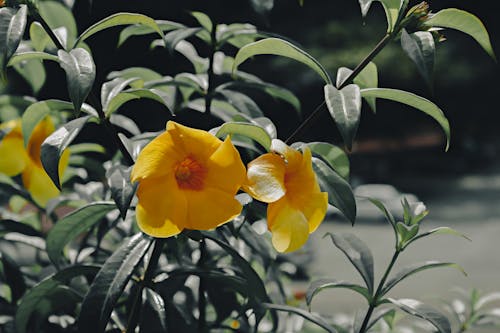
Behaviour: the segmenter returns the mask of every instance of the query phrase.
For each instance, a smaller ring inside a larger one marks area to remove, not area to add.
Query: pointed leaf
[[[401,36],[401,44],[403,49],[410,58],[416,65],[419,72],[426,81],[429,86],[432,87],[432,81],[434,69],[435,53],[435,47],[434,38],[430,32],[426,31],[420,31],[410,34],[407,33],[406,29],[403,29]]]
[[[433,27],[438,27],[455,29],[465,33],[473,37],[492,58],[496,59],[491,43],[490,38],[486,29],[480,19],[471,13],[458,9],[452,8],[448,8],[440,11],[429,18],[425,23],[427,25]]]
[[[374,274],[374,265],[372,253],[366,244],[353,234],[342,234],[342,235],[327,233],[326,235],[330,236],[335,246],[341,250],[345,254],[356,269],[360,274],[365,282],[370,294],[373,294]]]
[[[170,32],[166,34],[164,38],[165,44],[171,53],[175,48],[176,48],[177,44],[186,39],[196,34],[202,30],[201,28],[181,28]]]
[[[367,14],[370,8],[372,3],[375,0],[358,0],[360,5],[362,15],[364,18]]]
[[[41,147],[41,162],[46,172],[53,182],[59,189],[61,188],[59,170],[59,162],[64,150],[68,147],[78,134],[86,123],[90,118],[90,116],[85,116],[73,120],[65,124],[54,132],[48,137],[46,138]]]
[[[470,241],[472,240],[465,235],[454,230],[454,229],[447,227],[439,227],[423,233],[419,235],[410,241],[405,247],[417,240],[428,236],[430,235],[439,234],[447,234],[456,236],[464,238]]]
[[[136,24],[140,24],[148,27],[159,34],[163,39],[164,37],[163,32],[155,21],[151,18],[147,16],[141,14],[133,13],[118,13],[107,17],[96,23],[84,31],[78,38],[75,43],[75,47],[77,47],[79,43],[85,40],[96,33],[105,29],[118,26]]]
[[[403,3],[403,0],[377,0],[382,3],[384,10],[385,10],[388,27],[387,31],[389,32],[393,32],[396,26],[396,24],[400,15],[400,11]]]
[[[47,253],[51,261],[57,266],[59,265],[62,252],[65,246],[77,236],[86,231],[96,223],[100,221],[111,211],[116,208],[115,203],[103,202],[95,202],[72,212],[60,219],[49,232],[46,243]]]
[[[7,65],[10,59],[14,54],[20,43],[26,26],[27,18],[27,6],[22,4],[18,10],[6,7],[0,8],[0,72],[3,72]]]
[[[427,261],[423,263],[415,264],[405,268],[397,273],[388,281],[387,281],[382,290],[381,296],[384,295],[400,282],[405,279],[411,275],[415,274],[424,270],[441,267],[450,267],[455,268],[461,272],[465,275],[467,275],[463,268],[460,265],[453,263],[434,261]]]
[[[253,99],[242,93],[234,91],[222,89],[220,89],[216,92],[221,95],[232,105],[238,110],[243,113],[253,118],[262,117],[263,113],[259,106],[255,103]]]
[[[102,85],[101,92],[101,104],[105,113],[108,113],[108,107],[112,99],[115,97],[128,86],[132,84],[134,81],[141,80],[138,78],[130,78],[126,79],[118,77],[112,80],[107,82]]]
[[[111,195],[117,206],[120,212],[122,219],[125,219],[129,207],[134,195],[137,188],[138,183],[131,184],[130,177],[131,167],[128,167],[118,164],[111,167],[106,173],[107,182],[111,192]]]
[[[427,114],[436,120],[442,128],[446,136],[446,150],[448,150],[450,141],[450,128],[449,123],[442,110],[436,105],[430,101],[424,98],[409,92],[395,89],[381,88],[373,88],[369,89],[365,89],[361,90],[361,95],[364,97],[373,97],[387,99],[411,106]]]
[[[318,156],[324,161],[337,173],[348,182],[348,178],[349,180],[350,166],[349,159],[344,151],[338,147],[328,143],[322,142],[311,142],[304,145],[309,147],[314,156],[315,155]]]
[[[353,79],[353,83],[357,85],[362,89],[371,88],[378,88],[378,73],[377,66],[372,61]],[[354,72],[350,69],[345,67],[340,67],[337,72],[336,86],[339,87],[345,84],[345,80]],[[365,97],[365,99],[375,114],[376,111],[376,98],[372,97]]]
[[[403,311],[411,315],[425,320],[432,324],[438,331],[440,333],[451,333],[451,327],[448,319],[442,314],[436,310],[431,307],[424,304],[419,301],[412,299],[400,299],[398,300],[389,298],[388,301],[395,305]]]
[[[305,64],[318,73],[327,84],[331,84],[332,82],[327,72],[317,60],[303,50],[287,41],[277,38],[267,38],[247,45],[239,50],[235,58],[233,66],[233,75],[234,75],[239,65],[251,57],[258,55],[265,55],[263,54],[281,56],[290,58]]]
[[[59,286],[66,285],[75,277],[83,275],[95,275],[99,269],[97,266],[71,266],[52,275],[29,289],[20,301],[15,317],[16,328],[18,333],[26,333],[31,316],[36,312],[40,304],[52,295]]]
[[[69,53],[60,49],[58,52],[58,56],[60,60],[60,65],[64,70],[66,72],[67,84],[69,95],[73,103],[75,111],[80,111],[81,106],[87,97],[91,90],[95,79],[96,69],[92,57],[88,51],[82,48],[78,48],[70,51]]]
[[[201,26],[209,32],[211,32],[213,27],[213,24],[209,16],[204,13],[196,11],[194,11],[190,13],[198,22]]]
[[[315,324],[324,329],[330,333],[336,333],[338,332],[323,319],[319,316],[311,313],[305,310],[295,307],[284,305],[279,304],[263,303],[263,306],[269,310],[280,311],[291,313],[298,315],[302,317],[310,322]]]
[[[344,281],[340,281],[332,279],[323,279],[312,282],[309,287],[306,294],[306,301],[309,307],[311,304],[312,300],[315,295],[325,289],[340,288],[349,289],[356,292],[362,296],[369,302],[371,301],[371,295],[367,288],[348,282]]]
[[[165,106],[172,115],[176,115],[173,112],[174,104],[175,104],[173,95],[159,89],[152,88],[150,89],[130,89],[125,91],[126,93],[131,94],[140,98],[144,98],[153,100],[158,102]]]
[[[149,288],[144,288],[145,298],[145,302],[141,311],[140,331],[155,333],[164,332],[168,332],[167,317],[167,312],[163,298],[157,293]]]
[[[350,185],[346,181],[324,162],[317,158],[313,157],[312,160],[313,164],[313,168],[318,178],[318,182],[322,190],[328,192],[328,202],[335,207],[339,209],[346,218],[353,224],[354,224],[356,216],[356,202]]]
[[[100,333],[104,332],[106,325],[118,299],[121,295],[134,270],[139,264],[153,242],[153,239],[141,233],[139,233],[125,241],[122,246],[113,253],[106,261],[97,275],[84,298],[78,320],[79,332],[91,332]]]
[[[245,136],[254,140],[257,142],[268,151],[269,151],[271,144],[272,139],[265,130],[261,127],[253,124],[240,122],[231,122],[225,123],[219,127],[215,135],[222,138],[228,135],[234,134],[241,135]]]
[[[390,211],[386,208],[382,202],[376,199],[372,198],[368,198],[368,200],[380,210],[385,216],[387,220],[392,226],[394,230],[395,231],[396,231],[395,226],[396,228],[396,221],[394,217]]]
[[[157,32],[153,28],[147,25],[136,24],[131,26],[127,27],[121,31],[117,47],[119,47],[129,38],[133,36],[145,35]],[[174,30],[185,27],[184,25],[176,22],[164,20],[155,20],[157,26],[164,32]]]
[[[337,126],[348,149],[351,150],[354,139],[359,125],[361,112],[361,96],[359,86],[351,84],[340,90],[332,85],[325,85],[324,89],[325,101],[329,111]]]

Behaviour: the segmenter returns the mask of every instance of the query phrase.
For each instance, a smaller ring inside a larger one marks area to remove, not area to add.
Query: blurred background
[[[376,115],[364,105],[356,143],[351,154],[351,182],[358,192],[380,198],[396,210],[405,193],[413,200],[423,200],[430,212],[423,227],[450,226],[468,235],[473,242],[442,236],[427,240],[401,260],[403,264],[433,259],[458,262],[470,274],[467,278],[452,270],[426,272],[393,291],[399,296],[430,298],[450,292],[453,286],[476,287],[487,292],[500,290],[500,167],[500,112],[497,101],[500,95],[499,67],[473,39],[461,33],[446,30],[446,41],[438,45],[433,90],[428,87],[411,61],[396,43],[385,48],[374,60],[379,70],[379,86],[407,90],[430,99],[440,106],[450,121],[452,136],[450,150],[444,153],[444,136],[434,120],[422,113],[395,103],[378,101]],[[194,10],[205,12],[217,23],[245,22],[256,25],[259,29],[283,35],[297,43],[319,60],[332,75],[342,66],[353,68],[375,45],[384,35],[386,27],[384,12],[380,4],[374,3],[367,17],[362,19],[357,0],[306,0],[302,8],[297,1],[276,0],[272,11],[266,15],[258,14],[247,0],[192,0],[176,1],[138,0],[77,1],[73,8],[79,32],[104,17],[120,11],[132,11],[146,14],[156,19],[165,19],[192,25],[197,24],[187,11]],[[278,137],[285,139],[323,100],[323,84],[318,75],[303,65],[281,58],[261,56],[243,64],[242,69],[293,91],[302,102],[302,116],[298,116],[288,105],[257,96],[257,103],[278,128]],[[332,223],[323,223],[322,230],[313,236],[316,261],[310,267],[313,278],[326,277],[349,279],[355,276],[341,255],[326,239],[321,239],[324,231],[356,233],[373,248],[379,273],[389,260],[386,256],[391,249],[391,232],[368,203],[360,201],[358,205],[359,220],[353,229],[336,214],[332,215]],[[151,50],[149,46],[154,36],[132,38],[116,49],[120,27],[100,33],[89,40],[97,68],[97,81],[102,83],[110,72],[132,66],[148,67],[165,75],[191,70],[190,64],[184,59],[159,48]],[[497,0],[441,0],[429,2],[432,11],[452,7],[464,9],[480,17],[489,31],[494,49],[499,53],[500,29]],[[143,130],[160,131],[170,116],[157,104],[141,100],[126,104],[123,113],[137,121]],[[341,138],[325,107],[322,116],[298,140],[303,141],[324,141],[341,144]],[[313,309],[320,312],[355,310],[359,303],[348,294],[335,291],[322,293],[315,301]],[[65,76],[55,63],[47,63],[47,81],[38,94],[37,99],[59,98],[66,99]],[[15,71],[9,73],[9,87],[0,86],[0,94],[33,95],[30,86]],[[177,121],[207,129],[217,125],[216,120],[209,124],[198,112],[178,114]],[[82,135],[100,135],[90,126]],[[102,137],[102,144],[112,148]],[[205,52],[200,44],[200,55]]]

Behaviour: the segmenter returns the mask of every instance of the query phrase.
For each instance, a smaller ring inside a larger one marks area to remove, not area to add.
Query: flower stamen
[[[204,181],[207,171],[205,167],[199,163],[192,157],[188,156],[182,161],[177,164],[174,171],[175,177],[179,188],[183,189],[194,190],[198,191],[203,189],[204,185]]]

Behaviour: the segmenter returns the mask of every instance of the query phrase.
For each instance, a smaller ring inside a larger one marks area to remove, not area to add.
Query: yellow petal
[[[131,179],[133,182],[142,179],[166,176],[174,170],[174,165],[183,159],[185,154],[177,147],[176,147],[171,135],[169,132],[165,132],[154,139],[141,151],[133,168],[131,175]]]
[[[235,199],[233,195],[215,188],[205,188],[200,191],[184,191],[188,204],[188,217],[186,225],[186,228],[196,230],[210,230],[233,219],[241,213],[242,207],[240,203]]]
[[[139,201],[136,210],[136,217],[139,228],[145,233],[154,237],[164,238],[179,234],[184,228],[187,215],[187,203],[184,195],[182,191],[178,190],[176,182],[172,174],[158,178],[141,180],[138,188],[137,195]]]
[[[0,173],[4,173],[8,176],[14,176],[22,172],[26,165],[28,157],[24,148],[24,145],[22,137],[19,133],[10,131],[0,142]]]
[[[323,221],[328,207],[328,194],[324,192],[319,192],[321,193],[312,194],[304,204],[301,210],[305,216],[308,222],[309,228],[309,233],[314,232]]]
[[[45,207],[48,201],[58,196],[59,195],[59,191],[52,181],[43,168],[34,163],[29,162],[26,167],[22,174],[22,178],[24,186],[30,193],[35,202],[42,207]]]
[[[284,160],[279,155],[272,153],[269,153],[262,155],[248,164],[247,177],[249,183],[243,187],[251,196],[260,201],[267,202],[267,203],[276,201],[283,197],[286,191],[284,181],[285,183],[285,176],[286,168]]]
[[[287,172],[292,172],[295,170],[300,168],[302,164],[302,154],[297,150],[290,147],[282,141],[278,139],[272,139],[271,150],[279,154],[285,158],[287,165]]]
[[[197,161],[203,162],[207,161],[212,154],[217,150],[222,143],[222,141],[206,131],[187,127],[172,121],[167,122],[167,132],[172,134],[172,139],[177,147],[181,150],[196,157]]]
[[[285,197],[274,203],[268,204],[268,218],[269,228],[272,234],[272,241],[273,245],[278,252],[289,252],[297,250],[305,244],[308,238],[309,232],[309,227],[306,218],[302,212],[292,207]]]
[[[43,142],[55,129],[54,125],[50,117],[47,117],[40,121],[34,129],[28,142],[26,149],[31,161],[41,168],[42,166],[40,158],[41,146]]]
[[[207,187],[217,188],[234,195],[245,181],[246,173],[245,167],[242,162],[239,153],[232,143],[229,136],[210,157],[206,164],[207,172],[205,183]]]

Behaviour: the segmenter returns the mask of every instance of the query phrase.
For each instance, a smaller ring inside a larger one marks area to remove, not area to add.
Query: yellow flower
[[[49,200],[58,196],[59,191],[43,168],[40,157],[41,146],[43,142],[54,130],[54,125],[51,118],[47,117],[40,122],[34,129],[25,150],[24,146],[20,119],[10,121],[0,125],[0,129],[9,131],[7,135],[0,141],[0,155],[2,158],[0,161],[0,172],[10,176],[14,176],[21,173],[24,186],[30,193],[34,201],[44,208]],[[68,149],[63,152],[59,165],[59,173],[61,177],[69,162],[69,151]]]
[[[251,196],[258,200],[269,203],[267,210],[268,227],[272,234],[272,243],[278,252],[290,252],[296,250],[306,243],[309,234],[315,231],[323,220],[328,206],[328,196],[326,192],[321,192],[312,166],[311,153],[309,149],[305,148],[303,154],[279,140],[273,140],[271,149],[274,153],[268,153],[261,156],[249,163],[247,174],[248,184],[243,187]]]
[[[233,145],[229,137],[223,142],[205,131],[194,129],[169,121],[166,127],[167,131],[160,135],[148,144],[141,152],[132,171],[131,180],[140,182],[137,192],[138,201],[136,216],[139,227],[145,233],[152,236],[166,238],[180,233],[183,229],[202,230],[212,229],[231,220],[241,212],[242,206],[234,197],[245,180],[245,169],[238,152]]]

